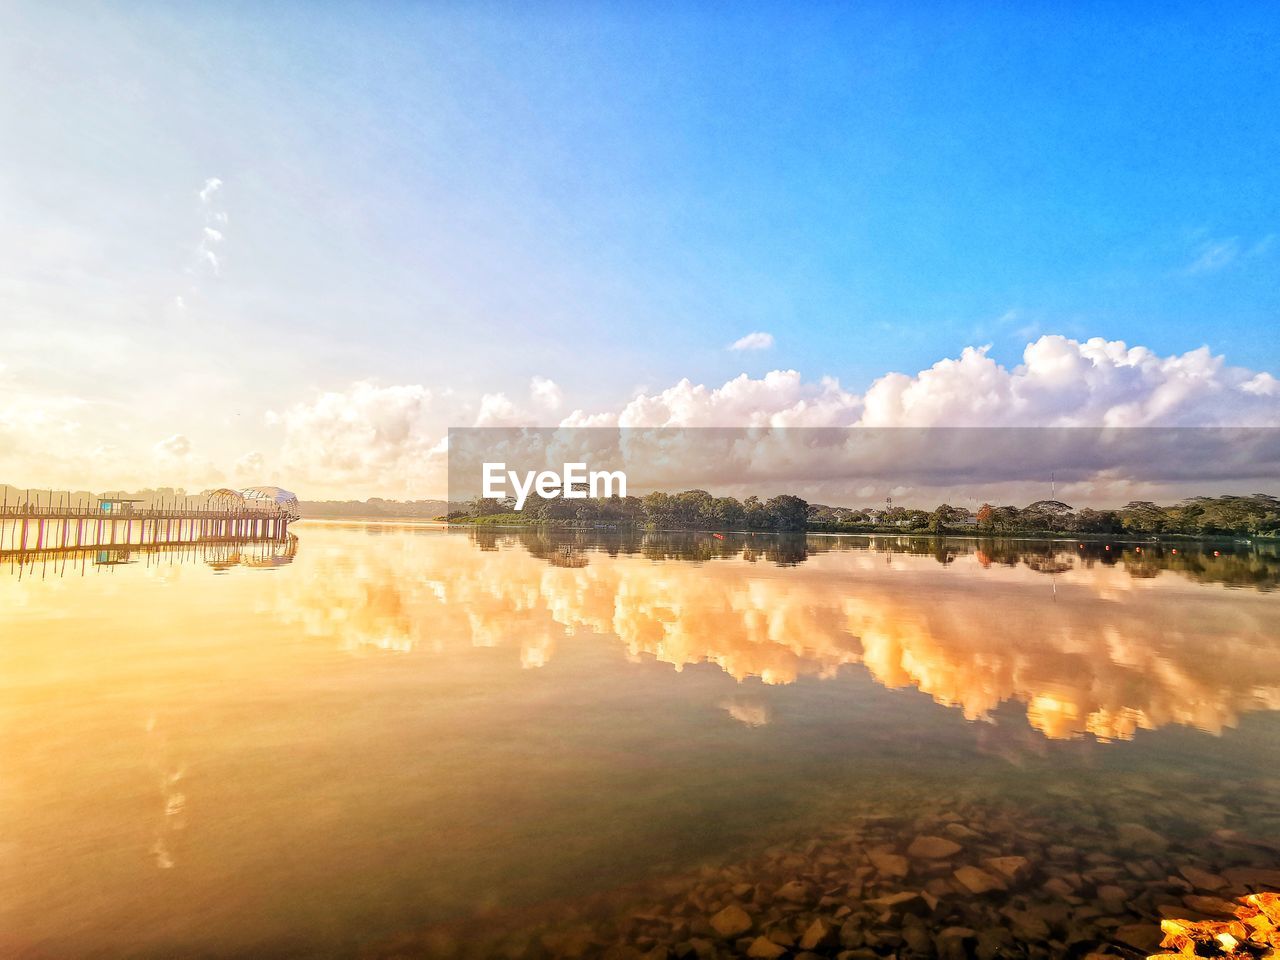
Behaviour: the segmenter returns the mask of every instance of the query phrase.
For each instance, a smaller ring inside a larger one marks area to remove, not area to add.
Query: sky
[[[441,496],[444,433],[449,426],[575,423],[641,425],[1280,425],[1280,22],[1261,5],[685,4],[28,4],[0,2],[0,481],[37,488],[278,483],[308,497]]]

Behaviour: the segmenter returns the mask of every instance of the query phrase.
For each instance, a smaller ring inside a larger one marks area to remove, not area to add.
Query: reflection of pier
[[[76,547],[57,546],[0,551],[0,562],[17,574],[41,572],[63,575],[69,571],[83,573],[92,568],[112,568],[120,565],[140,563],[150,566],[202,563],[221,572],[239,566],[254,568],[270,568],[286,565],[296,557],[298,539],[294,534],[287,534],[279,539],[213,538],[199,541],[117,544]]]

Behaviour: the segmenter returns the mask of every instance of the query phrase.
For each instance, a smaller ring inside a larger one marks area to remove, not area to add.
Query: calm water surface
[[[1278,776],[1280,748],[1280,561],[1264,552],[1090,546],[764,537],[654,536],[624,540],[383,525],[302,523],[295,551],[134,555],[0,571],[0,949],[28,957],[346,955],[397,930],[573,898],[753,849],[839,812],[850,801],[959,790],[1005,798],[1125,783],[1169,785],[1194,820],[1197,786]],[[1229,826],[1280,840],[1280,790],[1255,796]]]

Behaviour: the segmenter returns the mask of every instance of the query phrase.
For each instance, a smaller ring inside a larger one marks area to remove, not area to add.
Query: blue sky
[[[867,4],[863,5],[561,4],[6,5],[0,51],[0,122],[9,135],[0,166],[4,308],[14,326],[1,359],[15,389],[130,413],[137,436],[199,435],[219,463],[232,454],[229,426],[258,441],[263,413],[363,379],[469,394],[519,391],[533,374],[550,378],[583,409],[600,409],[684,378],[710,384],[787,367],[861,391],[887,371],[917,372],[975,345],[1010,367],[1041,334],[1126,341],[1167,357],[1203,346],[1248,370],[1280,372],[1280,67],[1280,21],[1262,6]],[[773,333],[774,348],[749,354],[724,347],[755,329]],[[120,375],[141,355],[155,382],[143,388]],[[216,273],[199,253],[204,228],[218,230]],[[166,420],[175,390],[191,402],[181,425]],[[211,205],[195,199],[211,177],[221,182]],[[263,350],[218,353],[251,337]]]

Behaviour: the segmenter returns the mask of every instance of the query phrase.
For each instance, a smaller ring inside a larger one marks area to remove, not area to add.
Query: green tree
[[[961,519],[964,515],[963,511],[944,503],[937,507],[929,516],[929,521],[928,525],[930,530],[937,533],[944,533]]]
[[[777,530],[792,531],[805,530],[809,516],[809,504],[801,498],[790,495],[781,495],[769,499],[764,505],[764,509],[768,516],[770,527]]]

